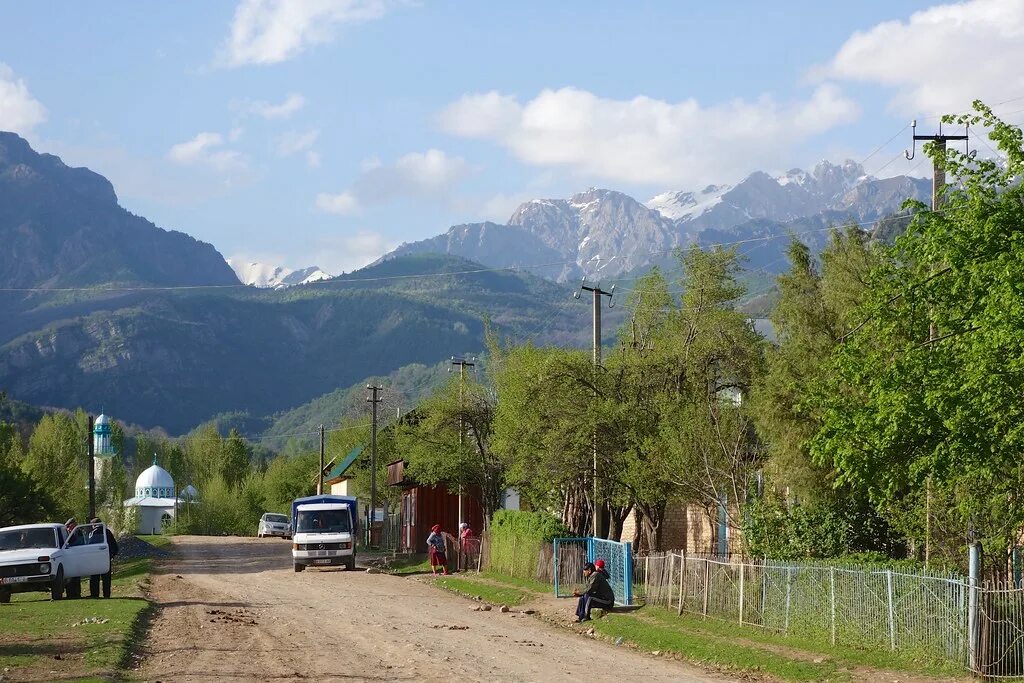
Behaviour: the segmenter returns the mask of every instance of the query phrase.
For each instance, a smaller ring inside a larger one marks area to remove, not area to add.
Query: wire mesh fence
[[[680,614],[685,612],[734,621],[836,645],[882,648],[936,656],[968,666],[968,583],[964,578],[921,572],[728,560],[674,553],[641,556],[635,560],[634,590],[650,604],[674,608]]]

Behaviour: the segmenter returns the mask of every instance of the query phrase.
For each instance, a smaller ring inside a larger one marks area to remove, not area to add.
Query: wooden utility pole
[[[475,367],[475,363],[462,358],[458,358],[451,356],[451,366],[458,366],[460,369],[460,387],[459,391],[460,401],[460,415],[459,419],[460,427],[459,436],[460,458],[462,457],[462,451],[464,447],[465,433],[465,429],[463,413],[464,407],[464,396],[465,370],[466,366]],[[463,487],[460,480],[458,491],[458,521],[460,524],[465,521],[464,516]]]
[[[367,385],[367,390],[371,391],[371,396],[366,399],[372,406],[371,441],[371,488],[369,518],[367,528],[367,547],[372,543],[372,525],[374,520],[376,505],[376,483],[377,467],[376,463],[377,447],[377,422],[378,404],[383,400],[378,396],[383,387],[373,385]]]
[[[325,452],[325,433],[324,426],[322,423],[319,427],[319,468],[317,490],[317,495],[323,495],[324,466]]]
[[[95,471],[94,426],[94,419],[92,415],[89,415],[88,420],[87,446],[88,462],[88,521],[96,518],[96,490]]]
[[[942,133],[940,124],[939,133],[935,135],[917,135],[916,130],[916,119],[911,123],[913,145],[912,150],[904,152],[907,160],[913,159],[916,154],[916,141],[930,141],[934,143],[936,152],[933,158],[933,178],[931,204],[931,211],[939,211],[942,203],[945,183],[945,162],[947,142],[952,141],[965,141],[969,140],[967,129],[963,135],[946,135]],[[926,515],[924,561],[927,569],[930,560],[931,534],[931,521],[930,517],[932,481],[929,474],[926,483]],[[933,313],[930,317],[929,326],[929,344],[934,343],[939,337],[936,317]]]
[[[579,289],[574,295],[576,299],[580,298],[582,291],[592,292],[593,298],[593,361],[595,373],[595,379],[601,364],[602,336],[601,329],[601,310],[602,296],[607,296],[609,300],[609,307],[614,306],[611,301],[614,291],[614,286],[608,291],[603,291],[598,283],[592,287],[585,285],[585,277]],[[597,538],[600,534],[600,515],[601,505],[599,501],[597,436],[595,427],[592,446],[593,457],[592,470],[593,492],[593,536]]]

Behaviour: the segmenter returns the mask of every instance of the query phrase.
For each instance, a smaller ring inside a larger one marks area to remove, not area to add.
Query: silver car
[[[290,520],[286,515],[275,513],[265,513],[259,522],[257,536],[261,538],[268,536],[275,536],[285,538],[291,538]]]

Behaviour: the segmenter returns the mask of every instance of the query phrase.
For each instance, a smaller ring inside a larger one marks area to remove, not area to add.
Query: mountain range
[[[748,267],[778,272],[786,267],[784,256],[788,240],[779,238],[794,234],[803,235],[815,248],[824,243],[828,227],[848,222],[867,223],[898,212],[906,199],[926,200],[930,191],[930,181],[904,176],[880,179],[867,175],[861,165],[850,160],[837,165],[823,160],[810,171],[794,169],[778,177],[757,171],[735,185],[710,185],[701,190],[663,192],[644,203],[615,190],[593,188],[564,199],[535,199],[521,204],[505,224],[483,223],[456,225],[439,236],[401,245],[382,260],[410,253],[443,253],[461,256],[495,267],[530,266],[543,275],[559,281],[581,277],[614,277],[665,262],[674,248],[689,244],[749,243],[739,249],[748,257]]]
[[[789,234],[800,235],[819,248],[833,224],[876,221],[897,212],[904,200],[928,195],[928,181],[906,177],[869,178],[857,163],[820,164],[808,173],[795,169],[779,177],[756,172],[734,186],[714,185],[695,192],[665,192],[644,204],[621,192],[594,188],[565,199],[536,199],[520,205],[505,224],[477,223],[454,226],[443,234],[402,246],[365,268],[334,279],[316,267],[295,271],[259,263],[228,262],[211,246],[180,232],[163,229],[121,207],[109,181],[88,169],[70,168],[53,155],[37,153],[18,135],[0,132],[0,287],[0,388],[14,399],[53,408],[100,407],[126,421],[179,434],[219,414],[262,430],[329,420],[333,412],[351,410],[353,384],[369,377],[403,378],[407,397],[419,396],[434,386],[437,362],[454,354],[477,353],[484,347],[484,320],[512,341],[586,346],[589,336],[589,306],[573,300],[561,281],[582,276],[615,278],[667,262],[675,246],[735,243],[768,287],[773,273],[784,269]],[[608,312],[607,339],[625,312],[618,307]],[[900,221],[884,220],[886,232],[899,232]],[[523,267],[515,272],[485,270],[489,267]],[[763,310],[763,297],[745,310]]]
[[[238,278],[212,245],[198,241],[185,233],[165,230],[119,206],[113,186],[106,178],[85,168],[69,168],[56,156],[35,152],[24,139],[13,133],[0,132],[0,245],[0,288],[51,288],[108,285],[147,285],[164,286],[210,284],[214,285],[239,284]]]

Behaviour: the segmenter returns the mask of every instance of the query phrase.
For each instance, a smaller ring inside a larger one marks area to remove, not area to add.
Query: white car
[[[259,522],[257,536],[261,538],[267,536],[276,536],[284,538],[291,538],[290,520],[286,515],[274,513],[265,513]]]
[[[77,526],[69,536],[63,524],[33,524],[0,528],[0,604],[9,602],[13,593],[36,591],[50,592],[53,600],[60,600],[66,593],[68,598],[81,598],[81,578],[108,573],[110,569],[110,559],[105,524],[85,524]]]

